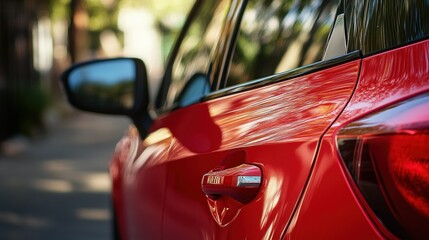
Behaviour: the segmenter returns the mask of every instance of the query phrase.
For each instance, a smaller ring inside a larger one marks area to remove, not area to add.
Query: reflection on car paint
[[[186,219],[191,222],[198,218],[200,229],[210,229],[214,213],[217,217],[221,212],[218,204],[223,206],[229,203],[222,200],[215,201],[200,199],[201,188],[194,185],[204,174],[222,163],[220,161],[240,148],[246,152],[244,162],[259,164],[263,170],[264,180],[261,184],[262,190],[254,200],[246,205],[232,207],[225,211],[228,221],[217,221],[223,226],[214,237],[218,238],[224,234],[236,239],[243,239],[250,231],[255,238],[273,237],[278,239],[284,230],[281,226],[287,225],[310,171],[319,138],[347,103],[356,83],[360,60],[358,60],[283,82],[194,105],[172,112],[169,117],[160,119],[156,126],[169,128],[175,138],[169,153],[165,211],[174,213],[181,204],[188,204],[198,199],[204,202],[194,202],[198,208],[203,204],[214,211],[205,213],[182,212],[176,215],[167,214],[164,220],[166,229],[173,228]],[[185,226],[181,226],[182,232],[190,234],[194,232]],[[238,229],[235,224],[239,224],[243,226]],[[188,171],[192,168],[192,174]]]

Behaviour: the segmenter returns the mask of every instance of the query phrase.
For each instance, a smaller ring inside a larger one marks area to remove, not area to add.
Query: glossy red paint
[[[331,136],[331,138],[324,137],[322,142],[314,169],[308,186],[301,202],[294,217],[289,226],[285,235],[284,239],[311,239],[315,236],[321,239],[383,239],[382,235],[377,231],[367,218],[359,204],[350,190],[348,179],[344,177],[340,163],[341,160],[337,157],[335,138]]]
[[[335,134],[345,124],[379,108],[429,90],[429,40],[363,59],[360,81],[352,98],[343,112],[324,136],[310,180],[295,215],[291,218],[308,178],[320,136],[342,111],[352,93],[359,69],[360,61],[356,61],[288,81],[194,105],[184,109],[180,109],[162,117],[155,122],[149,136],[142,142],[134,130],[119,143],[111,169],[114,180],[114,200],[117,207],[121,230],[126,228],[126,237],[133,238],[151,237],[156,238],[173,238],[178,235],[188,238],[242,239],[280,238],[289,223],[285,238],[309,239],[316,235],[321,238],[373,239],[393,236],[378,223],[348,176],[337,153]],[[206,197],[201,190],[201,177],[214,168],[221,166],[233,167],[244,163],[256,164],[261,168],[263,177],[261,188],[254,200],[244,205],[224,197],[214,200]],[[139,224],[127,225],[127,220]]]
[[[127,232],[125,216],[123,212],[122,206],[124,205],[123,194],[123,183],[124,161],[126,160],[128,153],[130,149],[130,136],[125,136],[117,143],[115,150],[109,169],[112,180],[112,206],[116,223],[116,230],[121,239],[127,239]]]
[[[133,239],[136,235],[140,238],[160,239],[162,237],[163,205],[164,193],[166,174],[166,168],[164,162],[167,158],[168,154],[168,150],[171,144],[171,135],[167,129],[158,129],[149,134],[145,140],[141,140],[136,128],[130,128],[128,135],[123,138],[117,147],[114,159],[111,165],[111,173],[119,173],[118,177],[114,177],[113,192],[118,219],[121,232],[121,236],[125,239]],[[129,222],[138,223],[140,224],[128,224]]]
[[[363,59],[360,79],[356,91],[347,107],[333,126],[334,129],[348,121],[359,118],[363,115],[369,114],[370,112],[382,107],[413,96],[429,90],[429,41],[427,40],[386,52]]]
[[[354,61],[343,65],[255,90],[218,99],[177,110],[161,118],[154,123],[151,133],[143,142],[133,130],[119,145],[111,169],[115,176],[114,193],[121,228],[126,230],[125,236],[129,238],[173,238],[178,235],[187,238],[247,238],[251,239],[270,238],[280,238],[290,218],[307,179],[320,136],[333,121],[345,105],[353,90],[357,77],[360,61]],[[233,167],[245,163],[257,164],[262,170],[263,179],[261,188],[254,200],[247,204],[241,204],[223,196],[215,200],[206,197],[201,190],[201,179],[204,174],[219,166]],[[303,98],[295,98],[298,94]]]
[[[170,129],[174,139],[168,156],[164,216],[164,238],[173,238],[179,235],[185,239],[249,239],[280,238],[284,231],[307,181],[319,140],[322,134],[335,119],[344,107],[351,95],[356,83],[360,61],[354,61],[332,68],[257,89],[216,99],[177,110],[162,118],[157,126]],[[227,166],[234,167],[244,163],[253,164],[261,167],[263,178],[260,189],[254,200],[245,205],[232,201],[226,195],[214,200],[205,196],[201,189],[201,177],[214,168]]]
[[[429,91],[429,40],[414,44],[363,59],[360,79],[354,95],[341,115],[324,136],[312,175],[296,213],[285,235],[285,239],[309,239],[315,236],[322,239],[370,239],[386,238],[396,239],[378,221],[372,212],[354,184],[337,152],[336,145],[336,133],[349,122],[366,115],[384,106],[388,106],[398,101]]]

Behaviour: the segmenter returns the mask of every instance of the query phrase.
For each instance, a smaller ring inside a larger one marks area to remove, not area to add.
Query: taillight
[[[337,135],[337,142],[339,151],[349,172],[372,211],[386,228],[399,237],[404,238],[423,238],[428,237],[429,229],[429,94],[425,94],[394,105],[376,112],[368,116],[355,121],[342,128]]]

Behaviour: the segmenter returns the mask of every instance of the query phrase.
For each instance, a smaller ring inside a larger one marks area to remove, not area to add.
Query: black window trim
[[[253,89],[258,88],[279,82],[286,81],[294,78],[312,73],[335,66],[356,60],[362,58],[362,52],[358,50],[349,53],[345,55],[325,61],[321,61],[297,68],[266,77],[258,79],[253,80],[248,82],[236,85],[213,92],[204,97],[203,100],[204,101],[222,97],[233,94]]]
[[[160,88],[157,93],[156,102],[153,108],[148,110],[151,114],[152,118],[156,118],[164,114],[175,110],[181,108],[176,102],[169,106],[166,106],[166,100],[167,96],[171,83],[171,79],[173,64],[187,32],[195,17],[200,6],[203,2],[197,0],[191,9],[183,27],[182,28],[177,39],[173,46],[172,50],[168,57],[166,68],[161,84]],[[223,69],[225,64],[221,56],[229,53],[230,49],[226,48],[219,47],[220,42],[213,48],[218,48],[216,55],[211,57],[210,69],[208,71],[210,77],[213,77],[211,84],[211,89],[214,90],[213,86],[218,83],[219,79],[212,75],[213,70],[212,67],[215,62],[219,62],[220,66],[216,68]],[[241,0],[228,0],[232,3],[229,7],[227,16],[231,13],[235,16],[237,15],[236,11],[233,7],[233,1],[243,1]],[[230,24],[227,18],[225,18],[223,29],[227,27],[232,30],[232,28],[228,26]],[[225,38],[225,41],[231,41],[230,36],[223,36],[221,31],[221,38]],[[204,97],[199,101],[203,101]]]
[[[181,45],[185,35],[189,28],[194,18],[201,3],[200,1],[196,1],[190,10],[183,26],[177,38],[173,44],[172,48],[167,58],[166,68],[161,80],[161,84],[156,97],[154,105],[154,109],[162,111],[166,100],[168,90],[170,86],[171,82],[172,67],[176,56]]]
[[[229,47],[226,51],[222,69],[220,76],[217,82],[216,83],[216,87],[215,92],[226,87],[228,75],[230,68],[231,63],[235,50],[238,38],[240,31],[241,22],[248,2],[248,0],[239,0],[238,7],[238,8],[234,14],[234,19],[235,21],[230,34],[230,38],[228,39],[229,43]]]

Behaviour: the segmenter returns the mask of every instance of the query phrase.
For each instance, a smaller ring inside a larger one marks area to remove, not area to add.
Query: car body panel
[[[168,158],[168,153],[172,140],[171,136],[166,129],[158,129],[150,133],[143,141],[138,133],[137,129],[130,127],[128,134],[118,143],[114,159],[111,164],[111,172],[119,172],[118,177],[114,181],[113,188],[114,202],[116,209],[119,227],[122,238],[143,238],[158,239],[162,237],[163,207],[163,201],[165,194],[166,167],[164,163]],[[140,224],[127,224],[136,222]]]
[[[343,109],[353,92],[358,76],[361,60],[355,60],[341,65],[256,89],[211,100],[173,111],[159,119],[155,124],[156,128],[168,128],[174,138],[166,164],[167,174],[164,213],[164,238],[170,239],[179,236],[189,239],[243,239],[280,238],[284,231],[305,186],[318,145],[319,139]],[[217,167],[233,167],[243,163],[254,164],[262,169],[263,181],[259,192],[253,201],[245,205],[241,205],[225,196],[214,201],[206,197],[201,190],[201,179],[204,174]]]
[[[363,59],[360,78],[355,93],[341,115],[324,136],[314,170],[302,201],[286,234],[286,239],[308,239],[317,236],[324,239],[370,239],[385,238],[396,239],[393,235],[385,229],[372,212],[354,184],[337,152],[336,143],[336,133],[345,125],[353,120],[366,115],[378,109],[425,92],[429,91],[429,40],[417,43]]]
[[[429,76],[429,40],[423,41],[372,56],[363,59],[362,63],[361,76],[356,91],[346,109],[341,115],[339,121],[334,124],[334,127],[344,122],[344,119],[358,118],[359,116],[367,114],[377,108],[380,108],[389,104],[428,90]]]
[[[325,68],[301,72],[301,68],[292,69],[298,74],[291,77],[287,72],[267,77],[213,93],[198,103],[172,110],[163,108],[164,114],[154,119],[148,135],[142,139],[136,128],[131,128],[128,134],[118,143],[110,169],[113,179],[113,198],[118,225],[122,239],[236,239],[312,239],[316,236],[321,239],[366,239],[395,238],[376,218],[351,179],[337,150],[336,133],[345,125],[376,110],[425,92],[429,92],[429,39],[385,52],[378,52],[424,38],[428,35],[416,35],[405,42],[398,38],[397,42],[386,44],[391,38],[384,36],[377,45],[372,41],[379,36],[378,19],[383,17],[376,14],[368,15],[369,1],[353,1],[355,7],[345,6],[346,15],[353,16],[356,21],[347,21],[359,25],[348,28],[353,35],[362,34],[361,38],[348,37],[349,52],[363,53],[365,58],[345,61],[336,66],[329,65]],[[202,192],[201,183],[203,175],[215,169],[228,169],[244,163],[256,166],[262,171],[262,182],[258,193],[254,199],[245,205],[225,196],[209,197]],[[234,34],[235,19],[222,34],[221,45]],[[365,20],[361,15],[371,16],[370,35],[360,24]],[[221,48],[216,56],[230,55],[234,47]],[[219,71],[229,63],[221,63],[212,74],[224,76]],[[395,26],[396,22],[387,21]]]
[[[293,219],[290,224],[285,235],[284,239],[310,239],[316,236],[321,239],[382,239],[384,238],[365,215],[364,211],[357,202],[355,197],[350,189],[350,185],[345,181],[347,179],[342,171],[341,160],[337,157],[335,137],[328,138],[324,136],[310,181],[307,189]]]

